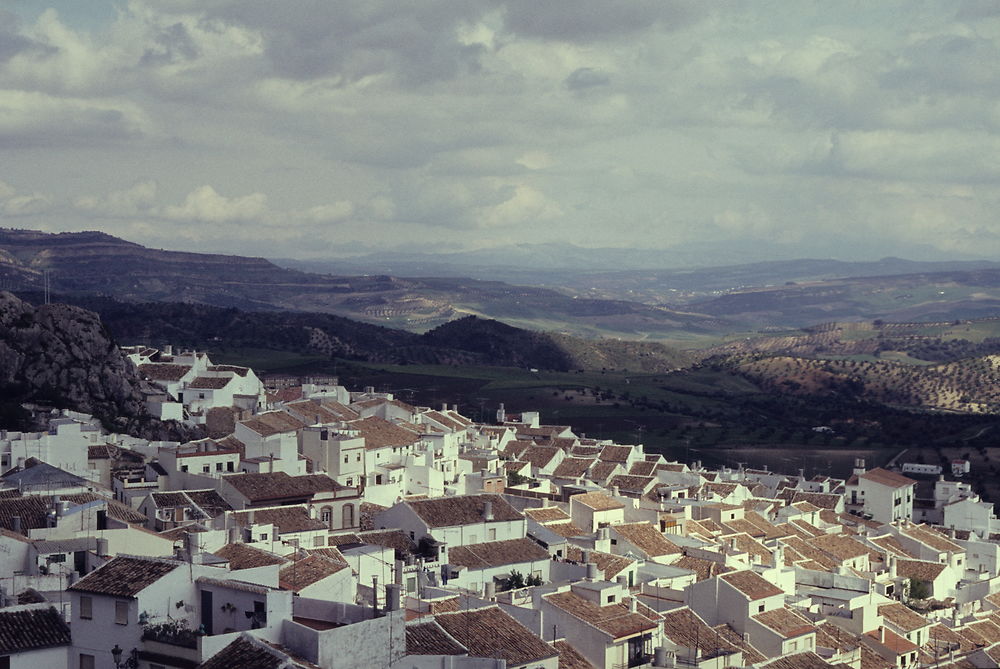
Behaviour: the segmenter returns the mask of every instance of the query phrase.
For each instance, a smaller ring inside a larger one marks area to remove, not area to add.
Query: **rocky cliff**
[[[110,430],[155,439],[184,439],[192,436],[191,431],[177,424],[160,422],[147,413],[143,400],[142,381],[133,365],[123,356],[95,313],[62,303],[35,307],[8,292],[0,292],[0,427],[23,428],[26,417],[19,407],[24,403],[35,403],[93,414]]]

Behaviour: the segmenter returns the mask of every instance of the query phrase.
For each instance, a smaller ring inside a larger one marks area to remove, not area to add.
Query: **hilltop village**
[[[239,668],[564,669],[659,667],[806,669],[831,666],[856,669],[997,667],[1000,660],[1000,522],[962,479],[963,467],[920,481],[858,461],[849,479],[740,468],[709,470],[696,463],[671,462],[637,444],[620,444],[576,434],[571,426],[542,424],[538,412],[509,413],[501,406],[491,424],[475,423],[452,406],[418,407],[371,388],[350,391],[333,379],[260,379],[250,368],[213,364],[207,354],[136,347],[124,351],[155,390],[145,400],[153,415],[228,433],[185,443],[149,441],[103,431],[90,416],[65,411],[51,415],[46,433],[0,432],[0,667],[98,669]]]

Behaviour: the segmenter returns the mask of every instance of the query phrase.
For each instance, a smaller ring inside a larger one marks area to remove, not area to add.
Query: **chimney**
[[[550,506],[550,499],[547,497],[543,497],[541,501],[541,506],[542,508],[546,508]]]
[[[448,405],[446,402],[441,404],[441,412],[447,412],[448,410]]]
[[[400,609],[401,605],[401,585],[392,583],[386,585],[387,598],[386,607],[387,611],[396,611]]]
[[[490,601],[494,601],[496,597],[496,586],[494,581],[491,579],[484,583],[484,599]]]
[[[637,598],[633,596],[629,598],[629,610],[632,614],[637,612]]]
[[[458,413],[458,405],[453,403],[451,408],[453,412]]]
[[[373,574],[372,579],[372,598],[373,614],[373,618],[378,617],[378,576]]]
[[[485,521],[489,522],[494,520],[493,509],[491,500],[486,500],[484,503],[483,516]]]
[[[620,489],[619,491],[619,486],[615,485],[611,487],[611,493],[613,497],[618,497],[619,495]]]
[[[394,567],[394,583],[398,585],[403,585],[404,581],[404,570],[405,562],[402,560],[395,560]]]
[[[596,581],[600,579],[600,571],[598,566],[596,563],[588,562],[586,565],[586,580],[591,582]]]
[[[885,630],[884,626],[879,626],[878,629],[879,637],[879,641],[880,643],[884,643],[885,639]]]
[[[109,541],[105,538],[98,538],[96,543],[97,555],[103,558],[109,556]]]
[[[163,353],[168,356],[173,354],[173,349],[171,344],[166,344],[163,349]]]

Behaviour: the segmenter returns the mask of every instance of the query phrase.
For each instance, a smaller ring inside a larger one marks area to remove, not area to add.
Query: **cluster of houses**
[[[138,367],[161,386],[163,412],[191,420],[227,405],[238,419],[231,435],[185,443],[153,442],[103,433],[88,417],[68,413],[50,422],[48,433],[0,433],[0,669],[52,667],[80,669],[255,668],[525,669],[660,667],[807,669],[830,666],[855,669],[1000,667],[1000,521],[967,484],[940,476],[921,481],[858,461],[848,479],[671,462],[638,446],[584,438],[567,426],[543,425],[537,413],[509,414],[501,408],[493,424],[476,424],[452,407],[416,407],[385,393],[349,391],[332,380],[266,391],[250,369],[213,365],[203,353],[170,354],[143,349],[132,352]]]

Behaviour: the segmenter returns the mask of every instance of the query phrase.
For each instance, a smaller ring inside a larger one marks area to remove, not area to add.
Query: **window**
[[[353,479],[354,478],[350,477],[346,479],[346,485],[349,486],[353,486]]]
[[[355,523],[354,504],[345,504],[342,511],[342,527],[354,527]]]
[[[199,399],[205,399],[205,394],[203,393],[199,393]]]
[[[206,464],[204,466],[203,464],[202,471],[204,473],[209,473],[210,471],[210,465]]]
[[[262,541],[267,541],[268,539],[268,534],[266,533],[261,533],[260,536],[259,540]]]
[[[80,653],[79,658],[79,669],[95,669],[95,657],[92,655]]]
[[[332,511],[326,506],[321,512],[321,521],[327,524],[329,524],[332,519]]]
[[[92,619],[92,597],[88,596],[80,596],[79,603],[79,619]]]
[[[613,604],[615,601],[615,596],[616,595],[612,594],[607,596],[607,604]]]
[[[406,579],[406,588],[407,592],[416,592],[416,577],[410,577]]]
[[[227,462],[226,468],[228,472],[233,472],[234,470],[234,464],[231,460],[230,462]]]
[[[217,462],[216,464],[215,462],[215,467],[216,471],[222,471],[223,467],[223,463],[221,462]]]
[[[488,531],[488,540],[491,541],[495,541],[496,539],[496,529],[491,527]]]
[[[758,607],[758,612],[764,612],[765,608],[765,606],[764,604],[760,604]]]
[[[181,472],[187,472],[188,470],[188,466],[186,465],[182,465],[181,468]]]
[[[356,456],[356,462],[360,462],[361,460],[361,455],[359,452]]]
[[[121,625],[128,625],[129,602],[125,601],[115,601],[115,623]]]
[[[344,456],[344,464],[348,464],[349,460],[349,456],[350,455],[346,454]]]

